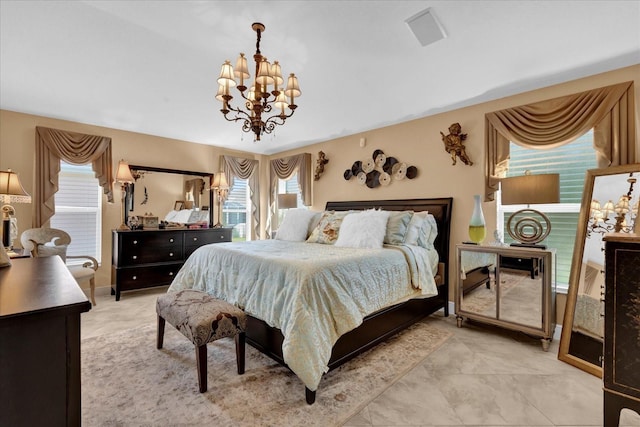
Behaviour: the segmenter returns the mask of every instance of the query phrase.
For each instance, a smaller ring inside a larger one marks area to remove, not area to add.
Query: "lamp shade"
[[[281,193],[283,194],[278,194],[278,208],[281,209],[287,209],[296,208],[297,206],[297,194],[289,193],[290,194]]]
[[[121,160],[119,163],[118,168],[116,174],[116,182],[121,183],[133,183],[134,181],[128,162]]]
[[[212,188],[217,189],[228,189],[229,187],[225,172],[221,172],[219,173],[214,175],[213,183],[211,184]]]
[[[502,205],[527,204],[538,204],[559,203],[560,199],[559,192],[559,174],[525,174],[527,175],[505,178],[501,180]]]
[[[0,171],[0,202],[5,203],[31,203],[31,197],[24,189],[17,174],[9,169],[6,171]]]

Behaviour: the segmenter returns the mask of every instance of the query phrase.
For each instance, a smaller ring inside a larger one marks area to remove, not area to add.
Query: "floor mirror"
[[[602,239],[605,233],[618,232],[632,232],[637,214],[640,186],[635,186],[635,180],[640,177],[640,163],[587,171],[573,255],[558,358],[596,376],[602,377],[602,368],[601,359],[603,351],[604,323],[604,243]]]

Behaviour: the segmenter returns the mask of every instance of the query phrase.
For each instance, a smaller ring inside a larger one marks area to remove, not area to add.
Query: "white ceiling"
[[[214,1],[0,1],[0,108],[4,109],[265,154],[269,154],[417,118],[630,65],[640,63],[640,1]],[[255,34],[250,25],[257,21],[265,24],[260,50],[270,61],[279,59],[284,74],[296,72],[302,92],[295,115],[260,142],[254,142],[251,134],[242,134],[239,124],[225,121],[214,98],[221,64],[228,58],[233,64],[240,51],[251,57],[255,50]],[[448,37],[422,48],[404,20],[429,7]]]

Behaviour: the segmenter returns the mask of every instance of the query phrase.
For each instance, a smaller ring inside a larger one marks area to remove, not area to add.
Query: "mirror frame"
[[[184,170],[182,170],[137,165],[129,165],[130,171],[140,171],[157,172],[183,175],[200,176],[204,178],[208,178],[208,185],[210,189],[214,174],[213,173]],[[214,207],[213,202],[213,191],[209,191],[209,228],[213,228],[213,221],[214,217],[213,212]],[[127,193],[127,199],[125,202],[125,206],[129,206],[129,196]],[[174,204],[174,201],[170,202]]]
[[[602,377],[602,366],[593,364],[569,353],[569,349],[577,297],[587,229],[595,180],[598,176],[604,176],[640,172],[640,163],[586,170],[585,182],[578,222],[578,226],[575,240],[563,321],[558,355],[558,359],[585,371],[595,376]]]

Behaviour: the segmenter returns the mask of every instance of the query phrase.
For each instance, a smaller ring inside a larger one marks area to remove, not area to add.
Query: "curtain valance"
[[[48,221],[55,213],[55,205],[54,196],[58,189],[58,176],[60,169],[60,160],[77,165],[81,165],[91,163],[93,171],[109,202],[113,203],[113,175],[111,145],[111,138],[66,131],[42,127],[36,127],[36,178],[35,205],[36,211],[34,221],[34,227],[40,227]]]
[[[576,94],[485,114],[485,137],[486,153],[485,176],[485,200],[492,201],[500,179],[504,177],[508,164],[510,142],[532,149],[550,149],[569,143],[594,128],[594,146],[599,167],[627,164],[635,162],[635,131],[633,82],[626,82]]]

